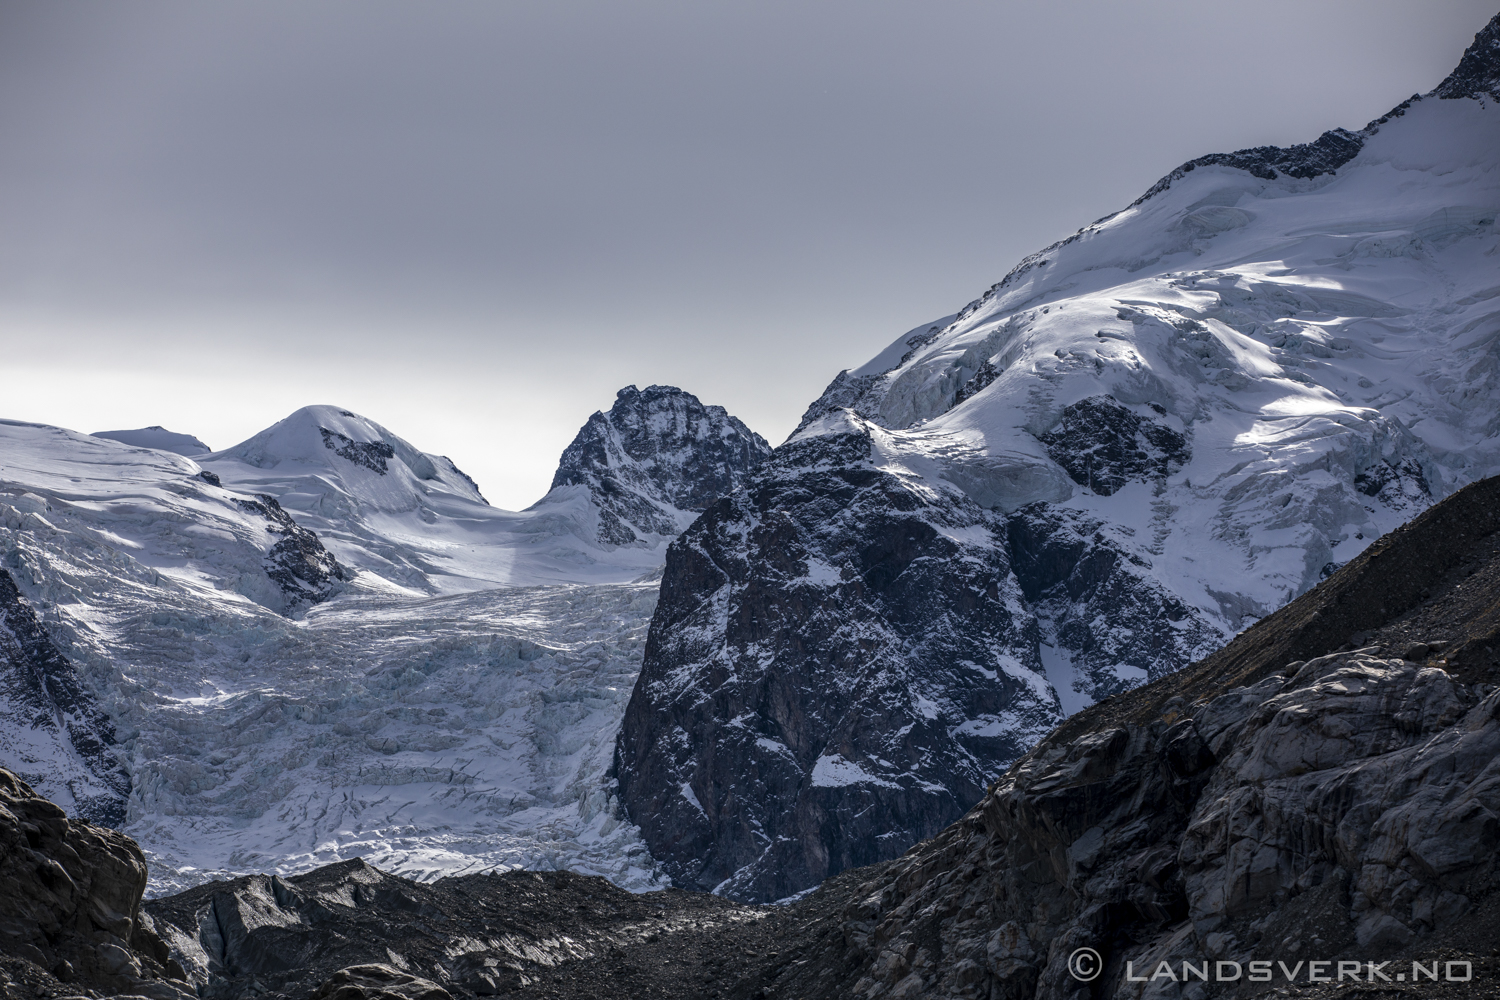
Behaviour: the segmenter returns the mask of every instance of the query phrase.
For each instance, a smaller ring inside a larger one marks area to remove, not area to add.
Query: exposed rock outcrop
[[[716,994],[712,970],[724,963],[720,951],[746,929],[752,938],[764,912],[711,896],[671,891],[635,895],[602,880],[559,871],[469,875],[423,884],[381,872],[356,859],[292,877],[253,876],[208,884],[146,905],[203,997],[241,998],[271,991],[283,996],[324,1000],[438,1000],[450,996],[547,996],[566,979],[566,996],[655,996],[663,981],[699,996]]]
[[[1008,771],[963,820],[900,859],[831,881],[800,906],[827,908],[842,898],[843,915],[822,925],[820,941],[744,985],[773,996],[1034,998],[1260,996],[1269,983],[1189,981],[1181,963],[1304,962],[1299,986],[1308,987],[1308,961],[1351,962],[1390,962],[1383,972],[1411,977],[1411,961],[1467,961],[1493,984],[1492,947],[1500,927],[1500,806],[1495,776],[1500,750],[1500,478],[1467,488],[1375,546],[1320,586],[1199,665],[1075,715]],[[1069,958],[1081,947],[1096,948],[1105,962],[1098,980],[1084,984],[1069,972]],[[1149,978],[1165,962],[1173,975]]]
[[[115,726],[101,709],[71,662],[47,634],[30,603],[22,597],[9,571],[0,567],[0,726],[0,743],[7,765],[25,781],[48,788],[51,794],[68,802],[80,816],[109,827],[123,823],[131,781],[117,756]]]
[[[411,975],[386,964],[375,963],[342,969],[325,981],[313,995],[312,1000],[451,1000],[451,994],[432,981]]]
[[[619,391],[610,412],[594,412],[562,455],[551,488],[585,486],[599,509],[599,541],[624,546],[637,540],[636,533],[672,537],[682,529],[682,512],[699,512],[743,483],[771,452],[765,440],[719,406],[704,406],[695,396],[674,387],[652,385],[642,391],[631,385]]]
[[[793,894],[844,868],[895,856],[955,820],[982,794],[986,783],[1063,717],[1045,679],[1042,644],[1064,636],[1093,668],[1089,691],[1102,697],[1128,685],[1121,666],[1140,678],[1158,676],[1217,646],[1219,634],[1152,580],[1095,519],[1041,505],[1007,516],[984,509],[959,490],[932,490],[881,465],[879,429],[851,419],[844,431],[785,444],[750,486],[716,503],[672,546],[642,668],[620,735],[617,768],[624,805],[678,884],[764,902]]]
[[[280,589],[286,600],[286,610],[293,611],[327,600],[339,591],[339,584],[351,577],[314,532],[301,526],[283,509],[275,497],[261,493],[257,500],[246,500],[236,497],[232,500],[242,511],[265,518],[268,534],[277,539],[265,557],[264,568],[267,575]]]
[[[62,982],[115,995],[137,995],[166,1000],[186,1000],[194,995],[140,905],[148,876],[143,856],[132,840],[119,833],[76,819],[70,820],[61,808],[40,796],[11,773],[0,768],[0,954],[30,962]]]

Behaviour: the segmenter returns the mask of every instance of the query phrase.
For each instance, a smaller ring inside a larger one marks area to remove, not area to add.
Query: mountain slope
[[[153,425],[145,428],[94,432],[91,436],[112,440],[136,447],[164,450],[190,457],[207,454],[212,451],[210,447],[192,435],[172,432],[158,425]]]
[[[665,545],[709,502],[736,485],[769,448],[722,407],[704,407],[696,397],[672,387],[651,386],[643,393],[632,387],[622,390],[609,414],[595,413],[563,454],[550,492],[527,510],[512,513],[489,506],[474,483],[447,457],[423,453],[376,422],[333,406],[307,406],[241,444],[200,458],[203,468],[232,489],[275,497],[302,525],[315,532],[344,565],[358,572],[357,590],[414,596],[460,593],[502,586],[559,583],[623,583],[654,570],[662,563]]]
[[[961,312],[904,336],[862,368],[840,374],[748,490],[712,507],[670,551],[659,605],[617,762],[625,804],[674,878],[752,899],[773,899],[809,886],[846,864],[892,856],[976,799],[976,776],[999,773],[1022,747],[1071,711],[1182,667],[1325,578],[1380,536],[1463,484],[1499,471],[1500,262],[1496,20],[1484,29],[1452,77],[1359,132],[1335,132],[1304,146],[1203,157],[1171,173],[1132,206],[1029,258]],[[903,617],[907,594],[929,613]]]
[[[307,995],[317,982],[423,982],[457,996],[584,998],[610,990],[622,995],[745,1000],[906,997],[1077,1000],[1088,998],[1449,997],[1470,1000],[1492,997],[1500,900],[1496,875],[1496,751],[1500,744],[1500,477],[1470,486],[1376,543],[1325,582],[1192,667],[1078,713],[1017,762],[959,822],[895,860],[845,872],[787,906],[759,907],[673,890],[632,896],[576,874],[470,874],[421,886],[352,860],[289,878],[258,875],[204,885],[144,906],[194,985],[212,996]],[[1103,961],[1099,976],[1082,983],[1067,971],[1078,947],[1093,948]],[[1334,979],[1342,961],[1358,967],[1360,986]]]
[[[607,770],[658,587],[629,581],[658,569],[669,535],[644,535],[624,545],[598,539],[603,507],[588,484],[561,485],[528,512],[497,511],[450,461],[422,453],[374,422],[332,407],[308,407],[233,448],[199,457],[31,424],[0,424],[0,760],[65,807],[129,830],[151,859],[153,893],[252,868],[286,874],[359,855],[420,878],[491,867],[574,868],[643,889],[659,876],[634,827],[621,821]],[[732,418],[677,389],[624,392],[611,414],[650,433],[621,436],[630,468],[653,474],[622,486],[680,523],[754,452],[757,439]],[[564,467],[589,474],[624,468],[582,461]]]
[[[1069,719],[1011,768],[961,821],[900,859],[838,877],[789,912],[779,942],[783,956],[742,980],[735,994],[807,997],[1247,997],[1344,995],[1350,984],[1311,983],[1307,961],[1357,962],[1370,996],[1491,996],[1500,913],[1495,846],[1500,839],[1495,776],[1500,728],[1500,477],[1467,487],[1369,548],[1321,585],[1191,668],[1102,703]],[[1364,965],[1415,983],[1414,960],[1430,971],[1451,960],[1459,983],[1386,986]],[[1204,986],[1189,979],[1181,963],[1239,963],[1240,979]],[[1093,947],[1104,961],[1097,979],[1084,986],[1067,969],[1078,947]],[[1274,979],[1248,980],[1251,961],[1265,962]],[[1151,980],[1164,961],[1173,972]]]

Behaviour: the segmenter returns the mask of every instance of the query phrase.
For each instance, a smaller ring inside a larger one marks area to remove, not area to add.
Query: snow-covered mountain
[[[307,406],[243,443],[199,458],[202,468],[229,489],[272,496],[356,574],[352,585],[361,590],[411,596],[449,594],[510,585],[624,582],[654,571],[664,560],[665,546],[712,500],[734,488],[770,451],[765,442],[720,407],[705,407],[695,397],[676,388],[653,386],[641,393],[633,385],[621,391],[609,413],[594,413],[564,453],[549,494],[522,512],[489,507],[474,482],[447,457],[423,453],[374,421],[332,406]]]
[[[599,529],[618,504],[649,503],[681,525],[722,486],[732,488],[767,448],[742,423],[674,388],[631,389],[579,434],[586,443],[601,420],[611,429],[600,457],[568,451],[563,470],[592,480],[560,485],[526,512],[497,511],[450,460],[421,452],[373,421],[335,407],[308,406],[235,447],[189,458],[133,431],[100,436],[11,421],[0,422],[0,761],[67,808],[128,830],[151,856],[154,891],[183,887],[221,871],[295,871],[352,855],[423,877],[492,865],[577,868],[637,887],[655,885],[656,869],[632,825],[620,823],[606,772],[657,594],[655,579],[670,532],[610,541]]]
[[[193,435],[172,432],[157,424],[144,428],[95,432],[92,436],[111,440],[137,447],[157,449],[192,457],[209,453],[213,449]]]
[[[718,502],[671,549],[640,680],[621,732],[619,767],[623,798],[656,854],[677,880],[756,900],[786,896],[844,867],[891,857],[957,818],[1008,763],[1069,711],[1187,664],[1315,584],[1375,539],[1462,485],[1500,470],[1500,17],[1496,17],[1446,81],[1357,132],[1336,130],[1307,145],[1207,156],[1174,170],[1129,207],[1028,258],[962,311],[905,334],[865,365],[839,374],[748,489]]]

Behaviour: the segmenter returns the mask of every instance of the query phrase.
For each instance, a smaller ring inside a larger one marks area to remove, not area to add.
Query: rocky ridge
[[[972,776],[998,773],[1043,732],[1083,706],[1188,665],[1336,572],[1381,536],[1463,485],[1500,471],[1494,274],[1500,117],[1488,90],[1499,71],[1500,17],[1484,28],[1447,81],[1366,127],[1287,150],[1248,150],[1186,164],[1131,207],[1030,258],[961,312],[909,332],[864,366],[840,374],[746,489],[712,507],[671,549],[641,676],[621,734],[618,767],[625,804],[674,878],[761,901],[791,894],[846,865],[895,853],[959,816],[979,796]]]
[[[23,780],[53,784],[57,795],[73,806],[75,814],[105,826],[119,826],[124,820],[130,779],[119,760],[115,728],[69,660],[46,633],[29,602],[22,597],[10,572],[0,567],[0,706],[0,715],[8,722],[0,736],[5,761]]]
[[[550,488],[585,487],[599,510],[598,540],[615,546],[638,542],[637,533],[674,538],[695,515],[742,484],[772,451],[765,440],[719,406],[704,406],[698,398],[675,387],[652,385],[641,391],[632,385],[620,390],[609,412],[595,411],[563,453]]]

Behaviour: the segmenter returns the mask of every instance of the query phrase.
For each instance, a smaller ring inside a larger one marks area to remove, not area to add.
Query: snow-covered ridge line
[[[1161,178],[1128,207],[1136,208],[1164,191],[1199,167],[1221,165],[1241,169],[1265,180],[1276,180],[1280,174],[1299,179],[1310,179],[1334,172],[1357,155],[1367,139],[1377,133],[1382,125],[1401,116],[1424,95],[1416,94],[1355,133],[1342,128],[1331,129],[1314,141],[1285,147],[1250,147],[1230,153],[1207,154],[1184,163]],[[1426,96],[1447,100],[1489,98],[1500,103],[1500,24],[1494,19],[1478,33],[1453,72]],[[979,298],[972,301],[952,319],[937,321],[945,327],[965,318],[1030,269],[1048,264],[1048,257],[1118,216],[1118,212],[1102,217],[1077,232],[1026,257]]]

